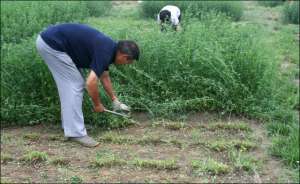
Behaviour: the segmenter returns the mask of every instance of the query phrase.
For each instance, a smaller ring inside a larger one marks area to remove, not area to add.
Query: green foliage
[[[34,163],[44,162],[48,160],[48,154],[46,152],[34,151],[30,151],[22,157],[21,160],[27,163],[36,164]]]
[[[261,162],[260,162],[256,159],[248,154],[247,154],[242,151],[238,151],[232,150],[233,151],[229,152],[229,157],[230,159],[233,163],[235,169],[239,171],[239,170],[243,170],[249,172],[254,172],[258,170],[256,169],[259,169]]]
[[[157,15],[162,8],[167,5],[173,5],[178,6],[181,11],[183,16],[187,14],[189,14],[195,17],[201,18],[201,16],[207,12],[214,11],[218,12],[223,13],[232,18],[235,20],[239,20],[241,17],[243,13],[243,7],[241,2],[217,1],[143,1],[141,4],[142,14],[145,18],[146,17],[156,18]]]
[[[111,10],[112,6],[112,5],[111,1],[86,1],[87,6],[88,10],[90,16],[97,17],[105,15]]]
[[[218,162],[211,158],[210,158],[205,161],[193,160],[191,163],[193,169],[195,173],[199,174],[203,172],[207,172],[213,175],[224,174],[229,173],[231,169],[228,165]]]
[[[103,167],[109,167],[122,165],[126,165],[127,163],[126,161],[120,158],[116,155],[110,152],[104,151],[99,151],[98,153],[97,151],[96,159],[92,161],[91,166],[94,167],[98,168]]]
[[[160,170],[174,170],[179,169],[179,165],[178,167],[177,162],[176,160],[169,159],[171,160],[149,160],[139,159],[135,159],[133,163],[133,165],[138,166],[136,167],[147,168],[152,168]]]
[[[84,18],[88,17],[88,11],[85,2],[76,1],[10,1],[1,1],[1,44],[10,42],[19,43],[23,39],[30,37],[42,30],[42,28],[50,24],[54,24],[58,22],[82,22]]]
[[[278,134],[275,134],[272,138],[272,146],[270,149],[271,153],[275,156],[277,156],[283,159],[287,164],[296,168],[299,168],[299,160],[300,162],[299,155],[299,123],[295,124],[294,124],[290,130],[290,133],[286,136]]]
[[[259,0],[258,3],[259,5],[269,7],[273,7],[281,5],[284,3],[284,0],[280,0],[268,1]]]
[[[1,48],[1,120],[3,125],[21,124],[21,125],[38,123],[44,121],[48,122],[53,121],[60,121],[60,106],[58,92],[52,76],[46,65],[38,53],[35,46],[35,40],[36,36],[33,37],[18,44],[4,44]],[[132,122],[127,119],[118,118],[108,114],[100,114],[92,113],[92,104],[85,93],[83,109],[86,115],[85,117],[87,122],[92,122],[104,127],[116,128],[126,126]],[[108,106],[109,106],[107,98],[103,98],[103,102]]]
[[[83,179],[79,176],[72,176],[70,179],[70,183],[73,184],[83,183]]]
[[[299,24],[299,1],[291,1],[293,2],[289,2],[285,3],[283,10],[283,17],[284,21],[288,23]]]

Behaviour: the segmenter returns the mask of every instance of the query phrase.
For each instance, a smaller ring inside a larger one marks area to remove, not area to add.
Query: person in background
[[[138,46],[134,41],[126,40],[121,40],[116,42],[99,31],[87,25],[81,24],[60,24],[49,27],[38,35],[36,42],[37,50],[47,65],[55,81],[58,91],[60,100],[62,125],[65,136],[69,140],[77,142],[88,147],[94,147],[100,144],[92,138],[88,136],[84,123],[84,119],[82,109],[83,94],[85,86],[93,102],[94,108],[94,112],[104,112],[105,108],[101,102],[98,91],[98,79],[100,80],[107,94],[112,100],[114,110],[130,110],[128,106],[119,101],[113,90],[109,73],[109,66],[113,64],[117,65],[130,64],[139,59],[139,50]],[[79,70],[83,68],[90,69],[86,82]]]
[[[160,25],[161,27],[161,31],[165,31],[166,29],[166,24],[171,24],[173,29],[177,31],[181,30],[180,29],[181,13],[179,8],[175,6],[171,5],[167,5],[162,8],[157,16],[157,21]]]

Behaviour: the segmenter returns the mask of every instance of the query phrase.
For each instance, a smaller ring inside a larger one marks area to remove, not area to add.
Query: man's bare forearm
[[[117,98],[114,93],[112,84],[110,78],[109,74],[106,70],[106,73],[105,71],[101,77],[101,82],[107,94],[112,100],[112,101],[116,99]]]
[[[86,86],[89,96],[91,97],[95,107],[99,106],[101,103],[99,96],[98,89],[97,81],[97,77],[95,73],[93,72],[91,72],[87,79]]]

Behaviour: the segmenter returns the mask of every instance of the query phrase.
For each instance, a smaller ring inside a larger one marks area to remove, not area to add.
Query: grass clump
[[[245,131],[251,131],[251,129],[248,124],[244,123],[245,122],[234,123],[228,122],[230,123],[220,123],[210,124],[208,127],[208,128],[213,130],[218,129],[230,130]]]
[[[131,137],[125,137],[113,132],[108,132],[110,133],[107,133],[102,136],[101,135],[100,141],[109,143],[118,144],[131,144],[135,142],[135,140]]]
[[[48,135],[47,138],[48,140],[53,141],[57,141],[62,139],[61,135]]]
[[[272,140],[272,145],[270,149],[272,155],[279,157],[283,159],[285,163],[295,168],[298,168],[299,166],[299,125],[300,124],[292,126],[289,135],[285,136],[277,134],[273,135]]]
[[[23,134],[23,138],[27,140],[34,141],[38,141],[40,138],[40,134],[34,133],[29,133],[24,135]]]
[[[46,152],[34,151],[30,151],[21,158],[21,161],[23,161],[27,163],[33,164],[37,163],[46,162],[48,159],[48,154]]]
[[[6,164],[8,162],[13,161],[13,157],[9,154],[5,153],[1,153],[1,164]]]
[[[127,163],[126,161],[120,158],[116,155],[112,153],[108,152],[97,152],[96,157],[97,158],[93,161],[92,162],[92,167],[100,168],[103,167],[108,167],[117,166],[126,165]]]
[[[82,177],[78,176],[73,176],[71,177],[69,182],[72,184],[84,183],[83,182],[83,181]]]
[[[137,140],[137,143],[143,145],[151,144],[153,145],[157,145],[167,143],[166,141],[162,140],[160,136],[156,136],[146,135],[147,136],[143,136],[141,139]]]
[[[51,159],[50,163],[51,161],[51,165],[52,164],[56,166],[68,166],[70,164],[70,160],[66,159],[67,158],[58,157],[56,158]]]
[[[209,158],[209,159],[205,161],[193,160],[191,164],[192,167],[195,173],[199,174],[203,172],[206,172],[211,174],[214,175],[224,174],[229,173],[231,169],[228,165],[218,162],[211,158]]]
[[[175,170],[179,168],[176,161],[174,160],[150,160],[136,159],[135,161],[134,159],[133,165],[138,166],[136,167],[147,168],[151,168],[161,170]]]
[[[293,1],[285,3],[283,10],[283,20],[288,23],[299,24],[299,1]]]
[[[165,122],[167,123],[163,123],[163,126],[168,129],[171,130],[176,130],[174,131],[182,129],[186,127],[186,124],[182,122]]]
[[[254,172],[258,170],[256,169],[259,169],[261,163],[256,159],[247,154],[246,154],[242,151],[237,151],[233,150],[229,152],[229,157],[234,166],[235,169],[238,170],[243,170],[249,172]]]
[[[230,141],[224,140],[218,140],[220,141],[208,142],[204,143],[211,149],[215,151],[221,151],[230,150],[234,148],[241,150],[249,150],[257,146],[252,142],[245,140],[246,141],[234,140]]]

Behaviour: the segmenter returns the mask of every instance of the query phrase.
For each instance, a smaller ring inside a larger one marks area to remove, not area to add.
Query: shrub
[[[108,13],[112,7],[112,5],[111,1],[86,1],[87,6],[88,10],[90,16],[92,16],[96,17],[104,15]]]
[[[191,14],[196,17],[201,18],[202,14],[206,12],[213,11],[220,12],[225,14],[231,17],[235,20],[239,20],[241,17],[243,13],[243,7],[241,2],[237,2],[219,1],[216,2],[212,1],[143,1],[141,4],[142,14],[144,17],[148,17],[155,18],[160,10],[166,5],[174,5],[179,7],[183,15],[187,14]]]
[[[258,1],[258,3],[259,5],[269,7],[273,7],[281,5],[284,3],[284,0],[276,0],[274,1]]]
[[[88,17],[88,11],[86,6],[84,2],[64,1],[57,2],[53,1],[1,1],[1,44],[10,42],[19,43],[23,39],[30,37],[39,32],[44,27],[50,24],[54,24],[58,22],[82,22],[84,18]]]
[[[291,1],[293,2],[285,3],[283,10],[283,20],[288,23],[299,24],[299,1]]]

